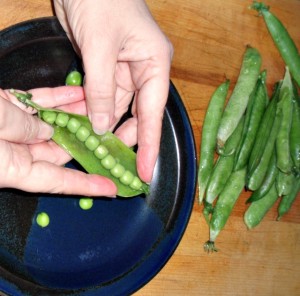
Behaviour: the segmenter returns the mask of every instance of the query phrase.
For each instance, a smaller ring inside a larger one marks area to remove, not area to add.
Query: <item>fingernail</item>
[[[43,123],[45,122],[40,121],[40,125],[37,137],[38,140],[50,140],[53,135],[54,131],[53,126],[52,128],[49,124]]]
[[[93,129],[96,134],[101,135],[105,133],[109,128],[110,124],[110,118],[108,114],[104,113],[100,113],[96,114],[92,114],[91,118]]]

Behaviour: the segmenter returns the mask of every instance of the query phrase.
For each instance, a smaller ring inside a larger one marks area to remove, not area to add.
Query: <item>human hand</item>
[[[128,120],[116,131],[116,135],[130,146],[138,143],[137,160],[137,167],[140,178],[150,183],[159,150],[163,115],[169,89],[169,74],[173,50],[172,46],[153,19],[146,5],[144,0],[100,0],[96,1],[92,0],[55,0],[54,3],[57,16],[78,53],[82,56],[84,69],[86,74],[84,88],[87,101],[88,113],[96,133],[103,133],[108,129],[112,129],[127,110],[134,94],[135,96],[131,112],[133,117]]]
[[[17,99],[6,90],[0,90],[0,154],[2,158],[0,165],[0,188],[15,188],[30,192],[40,192],[72,194],[91,196],[115,196],[117,191],[116,187],[112,181],[103,177],[96,175],[91,175],[75,170],[62,167],[71,158],[52,141],[48,141],[51,137],[53,133],[53,128],[36,117],[26,113],[32,111],[27,108],[25,113],[25,106],[17,101]],[[83,92],[81,87],[60,87],[56,88],[47,88],[35,89],[30,91],[33,95],[33,99],[38,103],[46,107],[58,107],[70,112],[82,113],[86,112]]]

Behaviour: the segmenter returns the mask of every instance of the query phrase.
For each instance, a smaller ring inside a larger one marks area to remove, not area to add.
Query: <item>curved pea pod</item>
[[[268,105],[265,111],[262,119],[260,125],[258,132],[257,132],[255,141],[248,161],[248,173],[253,172],[259,163],[261,159],[265,147],[271,132],[274,121],[276,116],[277,106],[280,90],[280,83],[277,83],[273,92],[270,103]]]
[[[278,198],[278,194],[276,188],[275,183],[273,183],[272,187],[264,197],[252,203],[251,204],[246,211],[244,215],[244,221],[249,230],[257,226],[262,221],[266,214],[272,207],[274,205]]]
[[[293,90],[291,78],[289,72],[289,70],[286,66],[285,76],[281,87],[278,105],[278,109],[281,110],[282,118],[276,141],[277,165],[280,170],[285,173],[291,173],[293,166],[290,151],[290,134],[292,122],[293,106]]]
[[[79,163],[88,173],[102,175],[112,180],[116,185],[118,190],[117,195],[121,197],[130,197],[145,193],[149,194],[149,185],[141,181],[137,175],[136,164],[136,154],[113,134],[110,131],[102,135],[98,135],[94,133],[90,122],[87,116],[69,113],[54,109],[47,109],[40,106],[31,101],[31,94],[21,94],[14,91],[11,91],[19,100],[28,106],[30,106],[38,111],[38,116],[44,121],[53,126],[54,132],[52,139]]]
[[[247,107],[250,96],[254,88],[260,73],[261,62],[261,58],[260,54],[257,49],[252,47],[248,46],[243,56],[242,64],[240,70],[237,82],[229,99],[222,116],[218,133],[217,137],[218,149],[221,150],[225,144],[227,140],[233,132],[237,126],[245,111]]]
[[[246,202],[247,203],[251,203],[260,199],[269,191],[275,181],[276,178],[279,172],[279,171],[276,164],[276,155],[275,151],[273,151],[271,159],[268,168],[263,181],[260,187],[252,193],[250,197]]]
[[[214,152],[216,148],[217,140],[217,133],[222,114],[224,107],[225,102],[229,87],[229,80],[226,80],[215,90],[212,96],[207,110],[205,116],[202,131],[199,166],[198,175],[199,197],[199,203],[202,203],[211,172],[213,168],[214,162]]]
[[[292,120],[290,134],[290,150],[291,156],[296,173],[300,174],[300,98],[297,92],[296,86],[295,88],[294,86],[294,90],[293,109]]]
[[[251,95],[248,106],[246,110],[246,116],[245,121],[242,138],[240,145],[236,153],[236,156],[234,170],[238,170],[246,166],[251,153],[252,148],[254,144],[256,135],[259,128],[264,113],[269,101],[266,85],[266,69],[261,74],[258,80],[255,88]]]
[[[215,247],[215,241],[217,237],[226,224],[227,221],[233,209],[233,208],[245,185],[246,169],[244,169],[237,171],[233,172],[229,178],[227,183],[220,195],[213,210],[212,216],[210,222],[210,236],[209,240],[204,245],[204,249],[209,252],[212,251],[218,251]]]
[[[273,154],[275,154],[275,144],[281,122],[282,114],[281,109],[276,112],[275,118],[273,122],[273,126],[271,127],[271,131],[266,141],[265,147],[262,147],[262,151],[259,152],[260,157],[257,161],[257,164],[252,166],[247,173],[247,188],[253,191],[257,190],[262,184],[268,169]]]
[[[244,122],[244,118],[243,116],[240,122],[234,132],[230,137],[227,142],[224,148],[225,154],[219,156],[216,163],[214,167],[207,187],[206,198],[206,204],[212,204],[217,197],[226,185],[227,181],[231,174],[233,170],[234,163],[235,153],[229,153],[234,150],[235,150],[238,145],[241,139],[243,128]]]
[[[277,220],[280,220],[282,216],[286,214],[290,209],[292,205],[296,199],[300,190],[300,178],[298,177],[294,177],[292,189],[288,195],[283,196],[279,204],[278,209],[278,215]]]
[[[274,14],[269,11],[269,7],[264,4],[265,3],[254,1],[251,7],[259,12],[263,17],[267,27],[273,40],[283,59],[285,63],[290,69],[292,74],[299,87],[300,85],[300,56],[297,48],[295,43],[287,30],[279,19]]]

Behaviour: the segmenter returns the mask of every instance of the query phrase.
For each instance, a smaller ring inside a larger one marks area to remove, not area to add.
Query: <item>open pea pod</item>
[[[87,116],[64,112],[60,110],[44,108],[31,101],[31,94],[27,93],[23,94],[12,90],[11,92],[25,105],[30,106],[38,111],[38,116],[44,121],[50,124],[54,127],[54,133],[52,139],[80,164],[88,173],[102,175],[112,180],[116,185],[118,190],[117,195],[121,197],[132,197],[141,194],[149,194],[149,185],[141,181],[137,174],[136,163],[136,154],[112,133],[108,132],[102,135],[98,135],[94,133],[90,122]]]

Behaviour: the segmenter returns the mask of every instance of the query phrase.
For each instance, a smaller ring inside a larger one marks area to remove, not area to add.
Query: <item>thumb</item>
[[[10,102],[0,97],[0,138],[7,141],[19,143],[24,143],[28,144],[50,139],[53,133],[53,128],[36,117],[23,111],[19,108]]]
[[[82,51],[83,61],[86,75],[85,78],[84,89],[87,102],[88,115],[92,123],[94,131],[98,134],[101,134],[107,131],[112,124],[114,118],[115,98],[116,89],[115,72],[117,61],[117,56],[118,54],[112,44],[103,42],[106,44],[94,44],[94,46],[89,46]]]

